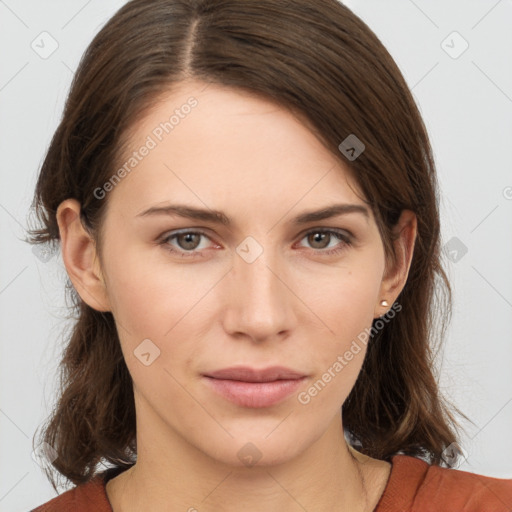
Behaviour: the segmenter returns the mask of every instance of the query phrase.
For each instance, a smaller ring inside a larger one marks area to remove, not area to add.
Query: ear
[[[75,199],[66,199],[59,205],[56,214],[60,234],[62,257],[69,277],[75,289],[85,303],[97,311],[110,311],[110,306],[94,240],[82,225],[80,215],[81,207],[79,202]]]
[[[396,239],[393,242],[396,258],[387,262],[385,271],[380,289],[378,302],[375,308],[374,318],[382,316],[388,311],[404,287],[407,279],[412,259],[417,233],[417,219],[415,214],[410,210],[403,210],[399,219],[393,230],[393,234]],[[383,306],[380,304],[381,300],[386,300],[389,306]]]

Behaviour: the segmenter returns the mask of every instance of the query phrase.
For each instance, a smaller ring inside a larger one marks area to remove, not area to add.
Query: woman
[[[78,316],[62,362],[63,377],[61,398],[41,437],[54,470],[77,486],[35,510],[154,511],[271,511],[511,510],[512,482],[450,469],[459,460],[457,422],[438,390],[433,371],[432,348],[442,337],[449,312],[450,287],[440,261],[440,231],[435,167],[424,123],[395,63],[370,28],[337,0],[294,1],[260,0],[133,0],[120,9],[92,41],[75,76],[63,116],[43,164],[34,201],[42,226],[32,231],[32,243],[59,242]],[[97,473],[104,461],[114,467]],[[47,471],[56,490],[55,475]]]

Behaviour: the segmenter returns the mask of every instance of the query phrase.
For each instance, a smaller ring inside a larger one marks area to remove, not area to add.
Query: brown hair
[[[373,331],[361,373],[342,408],[344,427],[361,452],[375,458],[389,461],[392,455],[399,453],[420,457],[435,465],[444,465],[443,450],[457,439],[457,423],[449,408],[468,418],[441,397],[435,373],[436,346],[442,342],[451,313],[451,288],[441,263],[438,187],[431,147],[418,108],[395,62],[371,29],[344,5],[335,0],[132,0],[122,7],[99,32],[85,52],[73,80],[61,122],[54,135],[40,171],[33,204],[41,227],[30,231],[30,243],[58,244],[59,232],[55,213],[62,200],[75,197],[82,205],[81,220],[97,242],[101,254],[101,225],[108,199],[98,199],[93,192],[111,177],[128,144],[130,130],[161,95],[188,78],[244,89],[271,100],[305,118],[327,149],[351,171],[374,213],[389,262],[393,257],[392,228],[404,208],[414,211],[418,220],[417,238],[408,280],[398,299],[402,309],[382,330]],[[46,473],[55,489],[54,469],[77,485],[93,477],[99,462],[127,468],[136,462],[135,410],[131,377],[125,364],[112,313],[96,311],[83,302],[67,280],[77,316],[61,362],[61,395],[41,437],[59,454]],[[365,144],[365,151],[354,160],[347,159],[337,147],[352,133]]]

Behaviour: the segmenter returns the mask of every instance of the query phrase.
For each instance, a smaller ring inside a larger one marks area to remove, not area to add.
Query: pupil
[[[184,248],[190,249],[194,249],[196,244],[195,245],[193,239],[198,236],[197,234],[189,233],[186,234],[182,235],[183,238],[184,236],[185,241]]]
[[[321,239],[327,238],[328,234],[329,233],[316,233],[314,234],[313,235],[314,243],[320,242],[323,240]]]

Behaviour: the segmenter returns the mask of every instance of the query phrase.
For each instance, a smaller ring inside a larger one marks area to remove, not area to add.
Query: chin
[[[210,437],[210,445],[204,448],[204,452],[221,463],[239,468],[250,468],[266,466],[276,466],[288,462],[299,455],[309,444],[314,442],[314,435],[310,436],[311,440],[305,438],[305,430],[301,431],[300,437],[296,434],[300,429],[284,429],[278,433],[278,421],[273,420],[271,428],[255,429],[253,434],[247,431],[237,435],[231,430],[227,428],[234,438],[224,439],[216,448]]]

